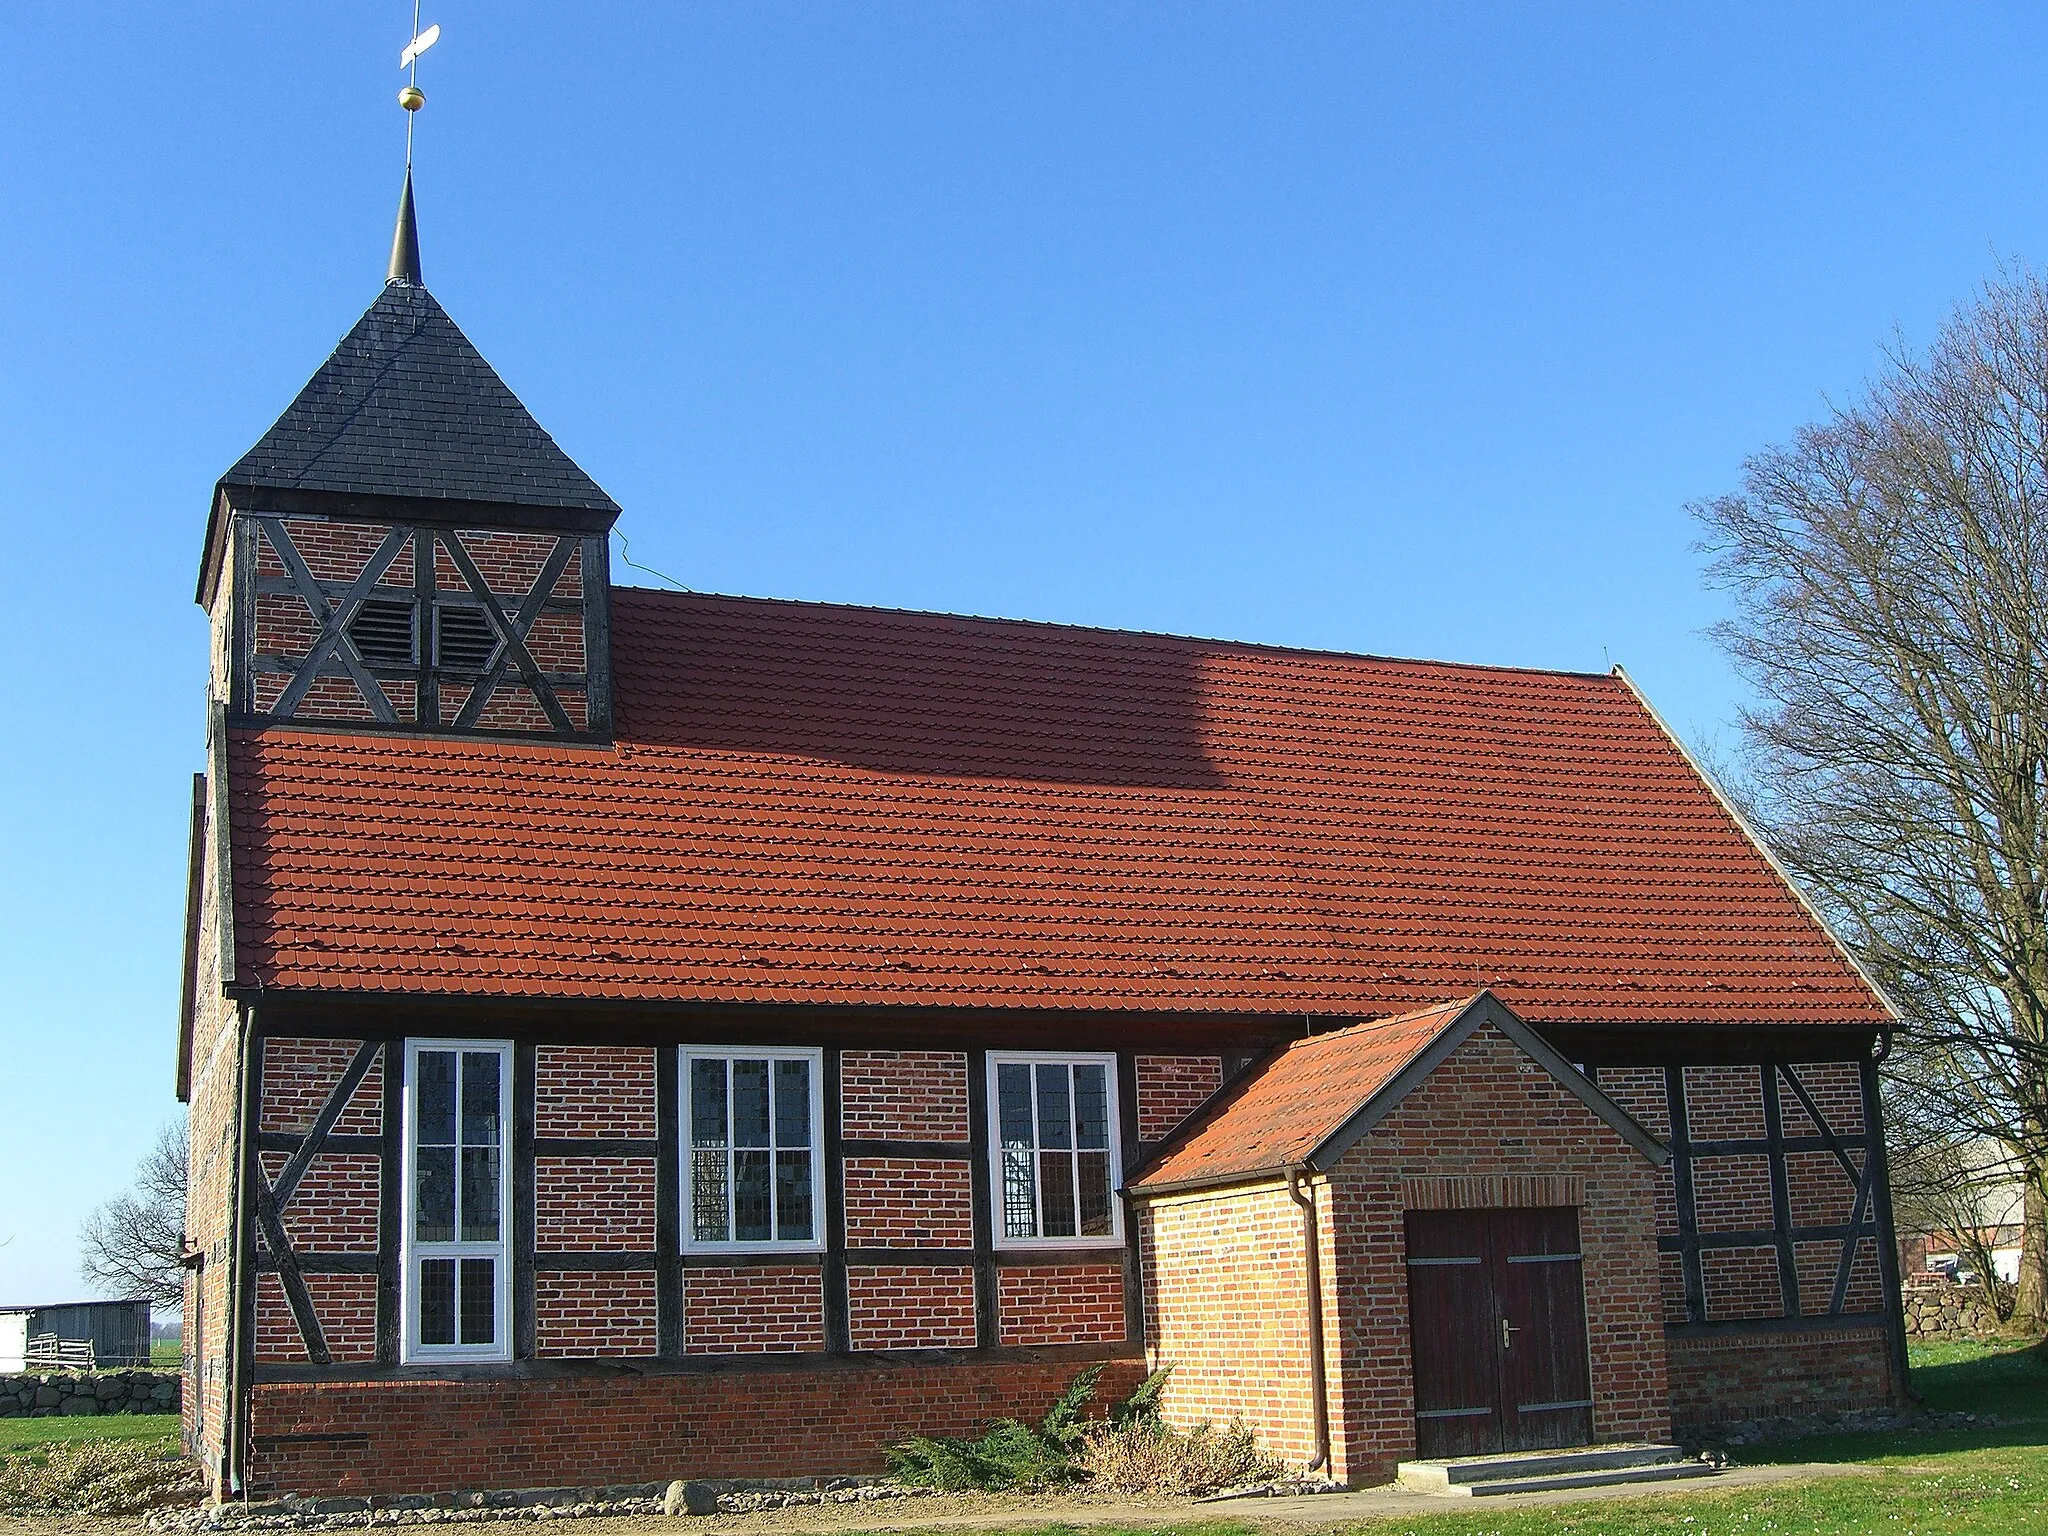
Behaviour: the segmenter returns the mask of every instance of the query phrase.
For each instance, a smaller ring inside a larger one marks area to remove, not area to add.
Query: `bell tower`
[[[217,483],[196,596],[213,621],[212,695],[231,725],[285,724],[397,733],[474,733],[604,741],[612,731],[608,534],[621,509],[541,428],[423,284],[411,170],[407,170],[385,288],[273,426]]]

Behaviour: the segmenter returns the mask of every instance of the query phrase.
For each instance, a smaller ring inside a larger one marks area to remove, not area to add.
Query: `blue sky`
[[[1724,742],[1741,691],[1703,632],[1723,606],[1702,584],[1685,502],[1733,486],[1743,457],[1854,394],[1895,334],[1914,344],[2000,262],[2038,260],[2047,244],[2042,14],[2018,7],[1426,7],[932,3],[594,7],[445,0],[424,12],[446,35],[423,65],[418,179],[427,283],[563,446],[623,504],[632,557],[697,589],[938,609],[1455,659],[1631,672],[1685,735]],[[0,13],[8,75],[0,320],[0,484],[18,570],[0,619],[11,667],[0,935],[0,1304],[70,1296],[78,1216],[123,1185],[171,1100],[189,773],[201,765],[204,626],[190,593],[211,484],[277,414],[378,290],[400,177],[402,3],[79,8],[15,0]]]

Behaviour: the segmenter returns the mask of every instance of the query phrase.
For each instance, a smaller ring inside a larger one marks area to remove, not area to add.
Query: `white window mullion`
[[[401,1346],[403,1358],[496,1360],[509,1359],[509,1240],[512,1227],[509,1116],[512,1093],[512,1046],[506,1041],[412,1039],[405,1042],[403,1092],[403,1157],[401,1201]],[[475,1224],[466,1154],[487,1147],[495,1154],[495,1239],[465,1237]],[[451,1056],[449,1128],[432,1127],[436,1139],[423,1145],[422,1104],[423,1058]],[[437,1194],[435,1214],[448,1212],[447,1237],[422,1238],[420,1196],[426,1150],[449,1157],[445,1202]],[[450,1264],[448,1340],[429,1340],[425,1310],[427,1265]],[[487,1141],[476,1137],[466,1109],[480,1060],[488,1060],[495,1080],[495,1118]],[[489,1261],[489,1339],[463,1337],[478,1279],[471,1269],[478,1261]]]
[[[766,1047],[685,1047],[679,1054],[683,1110],[678,1131],[683,1143],[685,1173],[682,1190],[684,1249],[702,1252],[822,1252],[827,1203],[823,1190],[822,1142],[824,1113],[822,1101],[823,1051],[813,1048]],[[709,1220],[708,1194],[697,1185],[696,1101],[692,1086],[697,1067],[715,1063],[724,1092],[721,1159],[724,1176],[722,1207],[715,1227]],[[737,1068],[740,1063],[764,1063],[767,1130],[762,1145],[742,1148],[738,1142]],[[739,1159],[743,1151],[766,1161],[767,1237],[740,1237],[738,1227]],[[781,1199],[780,1168],[785,1151],[805,1154],[810,1236],[787,1236]],[[788,1140],[778,1114],[780,1068],[791,1062],[802,1062],[809,1139]],[[706,1227],[721,1233],[717,1239],[699,1235],[698,1212],[703,1208]]]
[[[1074,1067],[1070,1064],[1062,1068],[1066,1078],[1068,1111],[1069,1144],[1072,1150],[1069,1162],[1069,1179],[1073,1204],[1076,1237],[1080,1237],[1083,1220],[1081,1194],[1082,1141],[1079,1124],[1078,1075]]]
[[[1121,1115],[1114,1053],[993,1052],[988,1053],[986,1098],[988,1163],[983,1175],[990,1186],[995,1222],[994,1242],[1001,1248],[1121,1247],[1124,1243],[1122,1206],[1114,1194],[1121,1181]],[[1068,1169],[1065,1181],[1073,1215],[1074,1235],[1046,1236],[1045,1122],[1041,1110],[1037,1069],[1052,1066],[1064,1077]],[[1008,1149],[1003,1142],[1001,1074],[1006,1067],[1023,1069],[1029,1105],[1029,1148]],[[1079,1078],[1083,1068],[1100,1069],[1106,1132],[1104,1148],[1082,1149]],[[1031,1176],[1030,1235],[1008,1231],[1007,1160],[1011,1149],[1025,1154]],[[1083,1164],[1090,1157],[1099,1158],[1107,1173],[1108,1232],[1085,1235]]]

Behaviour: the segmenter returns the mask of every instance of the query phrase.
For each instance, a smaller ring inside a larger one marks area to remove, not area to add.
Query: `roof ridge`
[[[1409,1025],[1429,1015],[1439,1013],[1459,1016],[1489,996],[1497,996],[1491,987],[1483,987],[1477,992],[1458,998],[1395,1014],[1384,1015],[1340,1028],[1317,1032],[1289,1042],[1284,1049],[1288,1050],[1357,1035]]]
[[[612,593],[679,602],[702,601],[921,619],[943,619],[972,624],[1167,641],[1187,646],[1222,647],[1249,653],[1293,657],[1319,657],[1352,662],[1364,661],[1390,666],[1500,674],[1521,677],[1555,677],[1584,682],[1617,683],[1616,673],[1419,657],[1203,635],[1061,621],[813,599],[771,597],[694,590],[676,591],[614,582]]]

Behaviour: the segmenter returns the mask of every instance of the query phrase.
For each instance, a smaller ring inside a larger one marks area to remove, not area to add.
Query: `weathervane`
[[[409,173],[412,161],[414,115],[425,103],[425,95],[417,83],[418,62],[421,55],[438,41],[441,29],[438,24],[431,25],[423,33],[419,26],[420,0],[414,0],[412,41],[401,51],[400,68],[408,72],[408,81],[398,94],[398,102],[407,114],[407,136],[406,165]]]
[[[398,94],[398,102],[407,114],[406,171],[386,282],[411,287],[423,287],[412,183],[413,129],[415,115],[425,102],[425,95],[417,83],[418,59],[439,39],[440,27],[432,24],[423,33],[419,27],[420,0],[413,0],[413,38],[400,54],[400,68],[408,72],[408,81]]]

